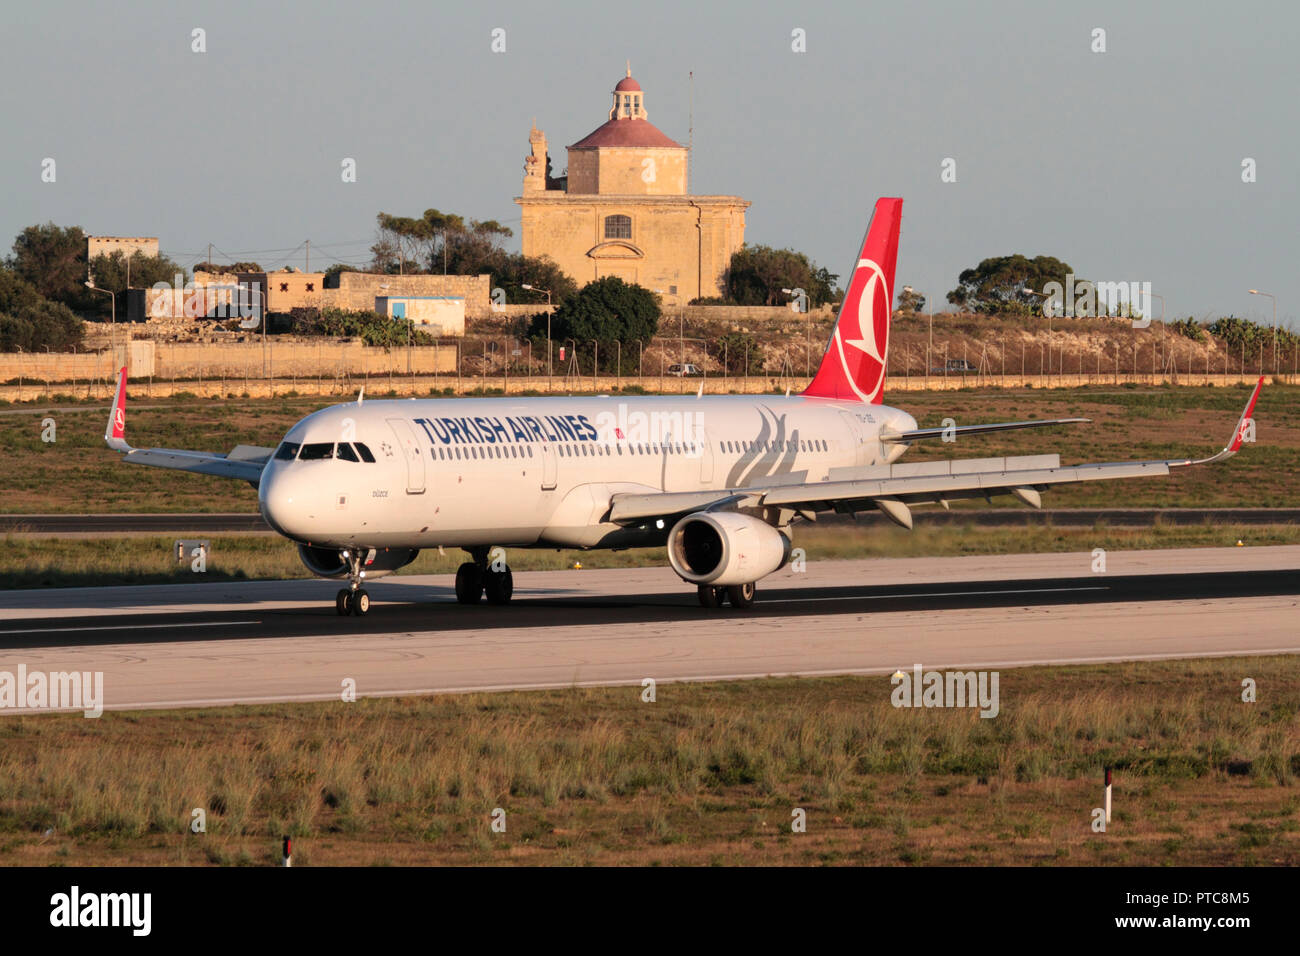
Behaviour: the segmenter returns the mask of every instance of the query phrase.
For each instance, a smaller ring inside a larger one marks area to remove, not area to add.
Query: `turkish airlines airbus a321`
[[[792,525],[826,511],[852,512],[874,508],[909,529],[912,506],[1008,494],[1035,508],[1047,486],[1063,483],[1167,474],[1174,468],[1222,461],[1238,451],[1263,382],[1260,378],[1228,446],[1208,459],[1061,465],[1057,454],[897,464],[900,455],[919,440],[1088,421],[1073,418],[921,429],[908,413],[882,404],[902,199],[878,200],[825,354],[809,387],[799,396],[571,397],[358,401],[318,410],[293,426],[276,449],[238,446],[228,454],[133,448],[124,441],[126,370],[122,368],[105,438],[125,461],[246,480],[257,488],[260,512],[273,530],[298,543],[301,560],[314,575],[350,581],[335,600],[339,614],[366,614],[371,600],[362,583],[408,565],[424,547],[454,546],[470,554],[455,576],[458,602],[505,604],[513,593],[513,575],[494,547],[616,549],[667,546],[670,565],[707,606],[751,607],[757,581],[784,566],[791,552]]]

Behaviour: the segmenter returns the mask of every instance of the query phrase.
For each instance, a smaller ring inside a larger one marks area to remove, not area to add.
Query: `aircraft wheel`
[[[747,609],[752,607],[755,599],[756,587],[755,583],[742,584],[727,587],[727,598],[732,607],[738,609]]]
[[[351,610],[351,592],[347,589],[341,589],[336,596],[336,607],[337,613],[341,616],[345,616],[349,614]]]
[[[369,593],[364,589],[360,589],[353,593],[350,602],[352,613],[358,616],[362,616],[368,613],[371,603]]]
[[[458,604],[477,604],[483,595],[484,587],[483,576],[477,564],[470,562],[465,562],[459,567],[456,576],[455,587]]]
[[[500,572],[488,569],[484,576],[484,587],[488,603],[494,605],[503,605],[510,602],[513,592],[513,578],[512,571],[508,568]]]
[[[726,592],[726,588],[709,585],[701,585],[697,587],[699,601],[702,606],[708,608],[715,608],[722,605]]]

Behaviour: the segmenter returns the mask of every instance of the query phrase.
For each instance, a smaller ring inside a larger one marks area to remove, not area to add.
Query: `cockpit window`
[[[296,458],[301,444],[286,441],[281,443],[274,456],[275,460],[286,461],[290,461]]]
[[[324,460],[334,458],[334,443],[309,443],[303,445],[299,456],[299,461]]]
[[[340,442],[337,447],[336,457],[339,459],[352,462],[358,462],[359,459],[351,444]]]
[[[369,463],[374,463],[376,460],[369,448],[364,443],[356,442],[355,446],[361,457],[362,461]]]

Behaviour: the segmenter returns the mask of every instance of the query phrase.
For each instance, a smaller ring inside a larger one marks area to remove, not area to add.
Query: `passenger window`
[[[282,442],[274,456],[275,460],[286,461],[294,460],[297,456],[301,446],[297,443],[287,442]]]
[[[364,443],[356,442],[355,447],[360,456],[362,461],[368,463],[375,463],[376,459],[368,447]]]
[[[356,452],[350,444],[341,442],[337,447],[336,457],[342,460],[353,462],[359,462],[359,458]]]

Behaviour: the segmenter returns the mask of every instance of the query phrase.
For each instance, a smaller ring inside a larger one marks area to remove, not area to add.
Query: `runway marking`
[[[762,605],[808,602],[821,602],[855,600],[881,600],[895,598],[907,598],[961,596],[977,596],[1023,594],[1040,594],[1064,592],[1100,591],[1110,590],[1109,586],[1086,586],[1084,587],[1040,588],[1032,589],[1009,589],[978,591],[922,592],[909,594],[860,595],[830,597],[777,599],[769,598],[762,601]]]
[[[87,627],[44,628],[0,631],[0,638],[10,635],[55,633],[66,632],[78,632],[132,630],[213,627],[247,624],[263,624],[261,620],[253,621],[249,620],[245,621],[228,621],[180,623],[145,625],[130,625]]]

